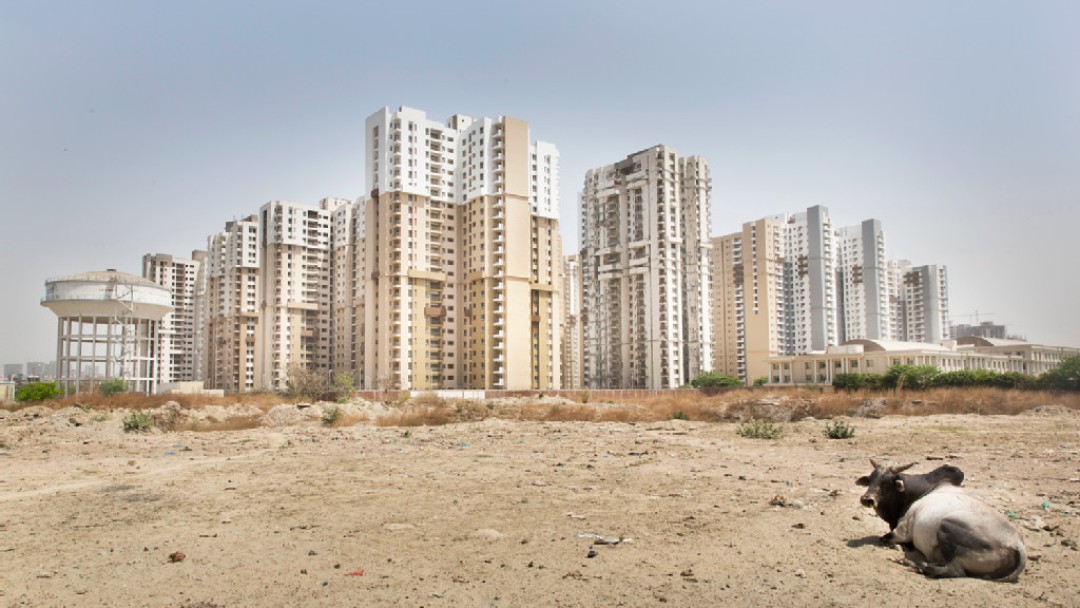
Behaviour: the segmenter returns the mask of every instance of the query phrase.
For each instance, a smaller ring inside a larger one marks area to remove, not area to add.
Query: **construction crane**
[[[992,312],[986,313],[981,313],[977,309],[973,313],[969,314],[959,314],[954,316],[958,317],[967,318],[970,322],[973,318],[975,326],[980,324],[980,316],[985,317],[992,316],[996,314]]]

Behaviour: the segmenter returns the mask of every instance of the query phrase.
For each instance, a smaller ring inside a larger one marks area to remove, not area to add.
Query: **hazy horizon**
[[[0,302],[0,364],[55,359],[56,317],[39,304],[47,278],[111,267],[138,275],[146,252],[188,256],[228,221],[254,213],[270,199],[312,204],[329,195],[353,199],[364,195],[363,120],[381,107],[414,106],[440,122],[453,114],[518,117],[529,122],[532,138],[554,143],[561,153],[561,228],[568,254],[578,245],[577,196],[587,169],[612,163],[659,142],[709,161],[713,177],[712,235],[726,234],[759,217],[825,205],[838,228],[872,218],[882,220],[889,258],[949,267],[951,318],[956,322],[993,321],[1034,342],[1080,347],[1080,325],[1073,320],[1080,284],[1068,261],[1078,258],[1074,229],[1080,221],[1080,5],[1074,2],[757,3],[741,2],[555,2],[519,6],[482,2],[388,4],[368,7],[345,2],[283,3],[23,3],[0,0],[0,60],[6,91],[0,98],[0,200],[3,206],[0,252],[5,297]]]

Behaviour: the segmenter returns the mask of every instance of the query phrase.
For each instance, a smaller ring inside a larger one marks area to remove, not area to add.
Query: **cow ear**
[[[904,481],[901,479],[895,479],[894,485],[897,491],[903,493],[906,489]]]
[[[860,486],[870,486],[871,481],[869,476],[862,476],[856,480],[856,484]]]

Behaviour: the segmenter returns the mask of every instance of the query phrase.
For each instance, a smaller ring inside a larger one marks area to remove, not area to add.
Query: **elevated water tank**
[[[164,316],[173,310],[169,290],[139,276],[108,269],[46,280],[46,295],[40,302],[58,316],[57,378],[63,390],[68,393],[90,390],[101,380],[120,378],[128,383],[130,390],[150,394],[154,392],[157,381],[157,364],[158,324]]]

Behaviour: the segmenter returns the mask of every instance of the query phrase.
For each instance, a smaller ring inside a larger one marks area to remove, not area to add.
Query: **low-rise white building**
[[[1080,348],[1049,346],[1010,340],[996,340],[973,337],[960,340],[948,340],[938,344],[860,339],[829,347],[824,351],[795,356],[770,357],[770,383],[785,385],[810,384],[831,384],[836,375],[852,373],[884,374],[892,365],[931,365],[944,372],[982,369],[1001,373],[1016,372],[1037,376],[1056,367],[1066,357],[1080,355]]]

